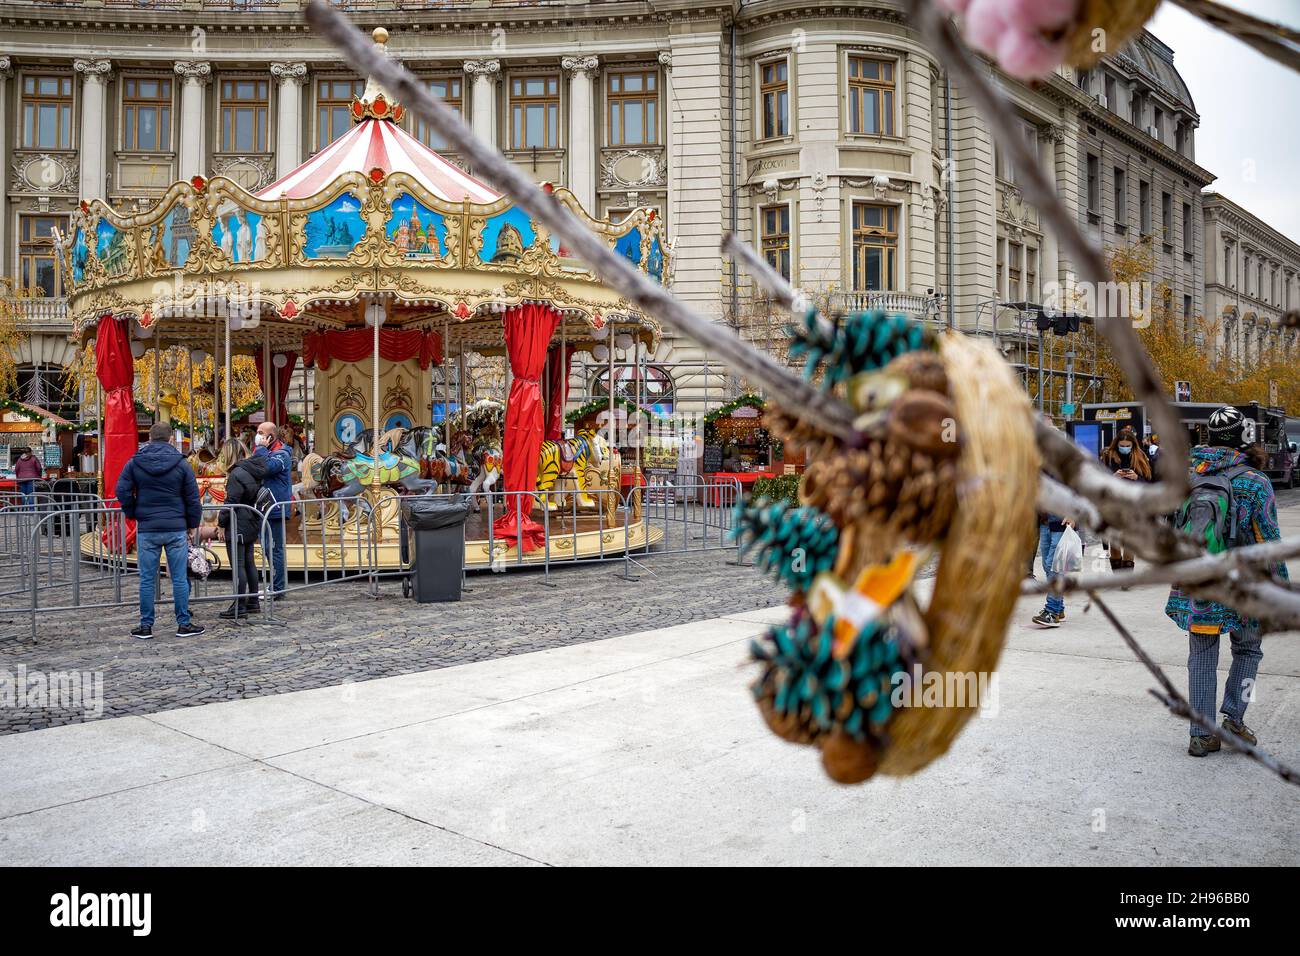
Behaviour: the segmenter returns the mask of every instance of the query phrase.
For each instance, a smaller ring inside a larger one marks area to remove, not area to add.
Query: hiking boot
[[[133,629],[129,634],[134,638],[144,640],[148,640],[152,639],[152,628],[141,625]]]
[[[1059,627],[1061,623],[1061,617],[1045,609],[1032,618],[1032,622],[1043,627]]]
[[[1222,723],[1222,728],[1234,734],[1253,746],[1257,744],[1257,736],[1249,727],[1242,722],[1234,720],[1229,717],[1225,717]]]
[[[192,623],[177,627],[176,634],[179,637],[196,637],[205,633],[205,627]]]
[[[1221,749],[1221,741],[1215,736],[1191,736],[1188,750],[1188,754],[1195,757],[1203,757]]]

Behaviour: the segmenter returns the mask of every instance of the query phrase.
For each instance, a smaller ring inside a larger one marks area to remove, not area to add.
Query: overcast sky
[[[1190,90],[1201,119],[1195,142],[1197,162],[1218,177],[1209,187],[1232,199],[1294,241],[1300,242],[1300,75],[1167,2],[1160,7],[1148,29],[1175,51],[1175,63]],[[1300,0],[1230,0],[1234,5],[1257,16],[1300,28]]]

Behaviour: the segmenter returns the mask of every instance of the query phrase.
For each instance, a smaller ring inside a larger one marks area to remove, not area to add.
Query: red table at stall
[[[727,479],[736,479],[740,484],[742,493],[746,492],[756,481],[762,478],[776,478],[776,473],[763,471],[764,472],[714,472],[705,474],[705,480],[711,486],[709,490],[709,503],[713,505],[722,505],[724,501],[723,496],[723,488]]]

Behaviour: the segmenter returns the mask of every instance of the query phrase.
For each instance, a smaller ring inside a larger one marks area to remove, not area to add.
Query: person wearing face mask
[[[24,446],[21,450],[18,458],[14,465],[14,471],[24,506],[31,507],[35,504],[35,481],[42,477],[42,467],[40,462],[33,454],[30,448]]]
[[[264,422],[257,427],[254,456],[265,459],[266,469],[264,485],[272,494],[276,502],[291,502],[293,460],[289,449],[280,439],[277,426],[271,422]],[[291,504],[276,504],[268,513],[267,534],[262,543],[264,555],[268,550],[272,554],[273,574],[273,592],[277,598],[283,593],[287,585],[285,558],[285,536],[284,521],[288,519]]]
[[[1102,462],[1107,465],[1115,476],[1126,480],[1141,481],[1152,481],[1152,471],[1150,462],[1139,444],[1135,431],[1129,426],[1119,431],[1101,457]],[[1134,555],[1124,550],[1119,544],[1112,542],[1109,547],[1111,569],[1115,571],[1134,568]]]

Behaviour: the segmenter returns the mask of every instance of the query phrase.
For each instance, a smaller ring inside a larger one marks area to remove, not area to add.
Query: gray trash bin
[[[403,501],[402,514],[410,536],[411,560],[410,584],[413,597],[419,603],[457,601],[461,600],[462,571],[464,555],[464,526],[469,510],[468,502],[462,499],[411,498]]]

